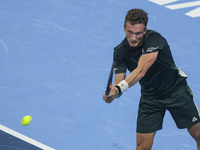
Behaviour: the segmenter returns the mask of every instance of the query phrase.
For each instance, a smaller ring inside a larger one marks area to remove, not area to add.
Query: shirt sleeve
[[[145,37],[144,42],[143,48],[142,50],[142,54],[145,54],[159,51],[163,49],[166,44],[166,40],[159,34],[157,33],[153,33],[155,34],[152,34],[147,37]]]
[[[115,74],[124,73],[126,73],[127,67],[125,60],[118,50],[114,49],[114,57],[113,55],[114,58],[113,59],[115,63],[114,70],[115,68]]]

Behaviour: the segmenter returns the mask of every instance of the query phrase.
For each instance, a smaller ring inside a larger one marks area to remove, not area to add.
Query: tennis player
[[[121,96],[123,92],[127,90],[138,82],[141,84],[141,96],[139,106],[137,122],[137,145],[136,150],[150,150],[153,144],[154,136],[158,130],[162,129],[163,120],[166,110],[168,110],[173,118],[178,128],[182,129],[186,128],[190,134],[196,141],[198,150],[200,150],[200,119],[198,109],[193,100],[193,94],[186,81],[187,76],[176,66],[169,46],[165,38],[157,32],[152,30],[147,30],[148,15],[143,9],[132,9],[127,12],[127,14],[125,18],[124,29],[126,36],[120,44],[114,48],[115,74],[115,81],[111,89],[111,93],[107,96],[105,93],[102,98],[108,103],[112,102],[114,98]],[[127,68],[131,73],[126,77],[126,72]]]

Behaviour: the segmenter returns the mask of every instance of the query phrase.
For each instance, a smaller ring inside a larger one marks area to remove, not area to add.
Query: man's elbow
[[[139,72],[138,77],[139,75],[139,79],[142,79],[145,75],[148,69],[145,68],[147,67],[140,67],[142,68],[139,67],[137,68]]]
[[[144,69],[140,69],[139,74],[139,79],[141,79],[145,76],[146,72]]]
[[[139,77],[141,79],[145,76],[146,72],[142,72],[144,71],[140,72]]]

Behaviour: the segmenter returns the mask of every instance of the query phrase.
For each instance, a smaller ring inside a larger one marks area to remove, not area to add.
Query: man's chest
[[[140,56],[141,58],[142,53],[142,49],[139,49],[135,50],[129,50],[129,51],[126,55],[125,57],[127,58],[125,58],[127,67],[129,71],[133,71],[137,66]]]

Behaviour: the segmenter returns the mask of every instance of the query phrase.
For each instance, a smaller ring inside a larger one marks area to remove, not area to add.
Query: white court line
[[[15,131],[4,126],[0,124],[0,130],[1,130],[20,139],[27,142],[28,143],[29,143],[44,150],[56,150],[43,144],[30,138]]]
[[[168,4],[170,3],[180,1],[178,0],[148,0],[159,5],[163,5]]]
[[[190,2],[178,4],[170,5],[164,6],[166,7],[173,10],[176,9],[186,8],[195,6],[199,6],[200,5],[200,1],[193,1],[195,2]]]
[[[191,11],[186,13],[185,15],[192,17],[200,17],[200,7],[198,8],[197,8]]]

